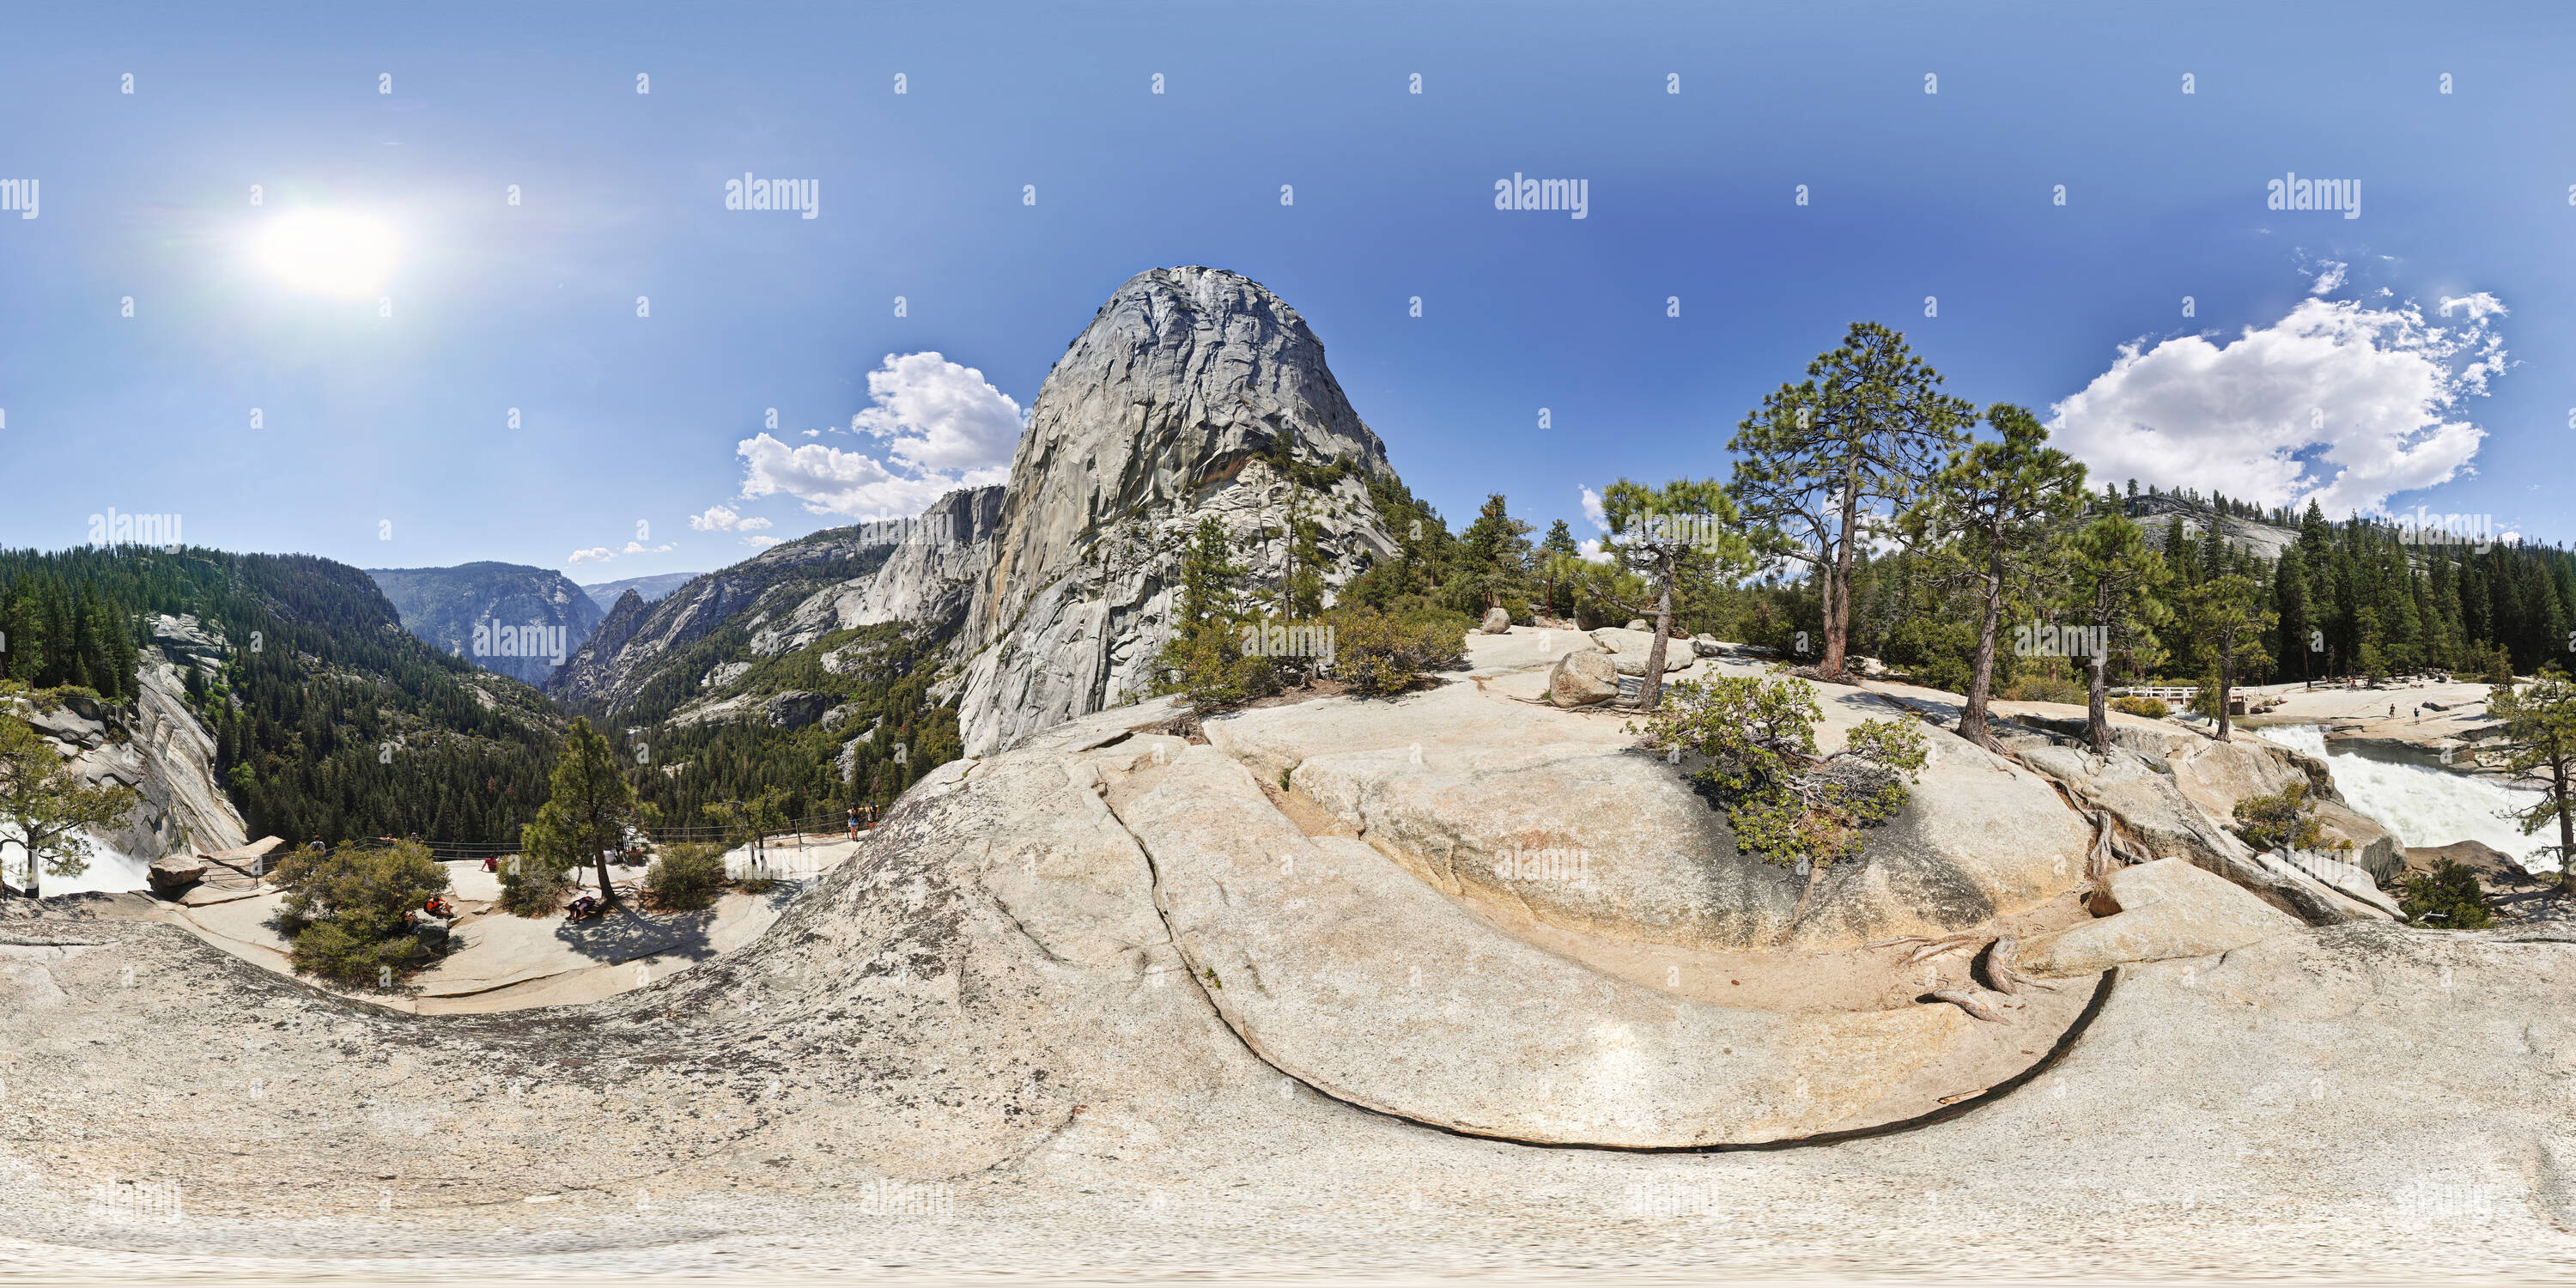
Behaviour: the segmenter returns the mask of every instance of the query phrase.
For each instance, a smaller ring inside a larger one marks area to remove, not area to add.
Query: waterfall
[[[2534,872],[2556,871],[2554,857],[2535,860],[2527,856],[2537,846],[2554,843],[2554,828],[2528,837],[2502,815],[2537,803],[2540,791],[2509,787],[2492,777],[2457,774],[2430,766],[2383,762],[2359,755],[2329,755],[2320,726],[2300,725],[2256,730],[2266,740],[2325,760],[2335,785],[2354,809],[2382,823],[2407,847],[2437,847],[2464,840],[2477,840],[2523,863]]]
[[[85,871],[76,876],[42,875],[40,890],[47,897],[86,891],[124,892],[148,889],[148,861],[130,857],[92,836]],[[26,859],[25,850],[13,842],[0,842],[0,872],[6,872],[12,888],[24,889]]]

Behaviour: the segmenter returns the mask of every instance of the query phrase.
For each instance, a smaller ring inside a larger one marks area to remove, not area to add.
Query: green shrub
[[[1864,845],[1860,831],[1891,819],[1909,798],[1907,781],[1927,763],[1922,730],[1906,720],[1865,720],[1851,730],[1842,753],[1820,759],[1812,731],[1821,714],[1813,687],[1803,680],[1734,675],[1705,682],[1679,680],[1667,688],[1663,705],[1647,717],[1647,744],[1657,751],[1685,750],[1707,758],[1695,775],[1727,813],[1739,851],[1785,867],[1811,862],[1811,875],[1834,862],[1855,857]]]
[[[501,889],[500,906],[514,915],[531,918],[550,916],[561,910],[566,897],[580,877],[571,867],[546,860],[539,855],[556,847],[529,844],[529,834],[543,829],[543,823],[532,822],[522,827],[523,853],[503,859],[499,880]]]
[[[2316,849],[2322,836],[2313,803],[2308,798],[2310,784],[2296,781],[2276,795],[2242,799],[2233,807],[2239,833],[2249,846],[2259,851]]]
[[[664,846],[648,869],[644,884],[646,895],[654,907],[666,910],[696,910],[710,905],[726,883],[723,845],[713,843],[679,843]]]
[[[2064,676],[2040,673],[2017,677],[2000,695],[2007,700],[2075,705],[2086,705],[2090,699],[2086,686]]]
[[[1268,657],[1245,655],[1237,628],[1215,621],[1171,639],[1156,660],[1157,693],[1180,693],[1188,702],[1193,713],[1203,716],[1236,708],[1246,702],[1275,693],[1279,688],[1278,672]]]
[[[2152,719],[2166,719],[2170,713],[2170,708],[2163,700],[2151,697],[2132,696],[2111,700],[2108,705],[2111,709]]]
[[[2400,909],[2411,923],[2432,928],[2475,929],[2491,927],[2494,919],[2474,870],[2456,861],[2446,859],[2438,861],[2430,874],[2410,873],[2399,879]]]
[[[1357,604],[1341,606],[1323,618],[1333,633],[1332,674],[1353,692],[1368,697],[1394,696],[1411,688],[1421,673],[1461,668],[1465,663],[1465,634],[1472,624],[1464,615],[1415,601],[1388,612]]]
[[[278,929],[291,941],[290,962],[297,971],[349,984],[377,984],[386,968],[398,976],[426,964],[429,955],[402,916],[449,890],[449,875],[422,844],[408,841],[381,848],[345,843],[333,851],[298,851],[279,864],[272,879],[287,890],[278,919]]]

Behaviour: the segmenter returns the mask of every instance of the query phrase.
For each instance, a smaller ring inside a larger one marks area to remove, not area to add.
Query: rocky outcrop
[[[2041,975],[2088,974],[2126,963],[2206,956],[2239,948],[2262,939],[2299,930],[2303,922],[2272,907],[2232,883],[2181,859],[2165,859],[2120,869],[2110,876],[2098,910],[2111,914],[2036,940],[2020,956],[2024,968]]]
[[[366,570],[396,610],[406,631],[436,648],[532,685],[542,686],[565,659],[587,641],[605,614],[581,586],[550,569],[485,561],[444,568]]]
[[[903,620],[936,637],[949,637],[963,624],[993,550],[1005,489],[992,486],[950,492],[913,521],[885,527],[891,551],[884,565],[873,574],[818,591],[752,637],[751,651],[769,656],[800,647],[831,631]]]
[[[142,800],[124,825],[99,833],[96,839],[118,853],[143,864],[170,854],[204,853],[243,845],[246,825],[216,779],[214,736],[189,707],[180,663],[163,644],[143,650],[138,667],[139,695],[131,705],[111,705],[75,696],[49,709],[20,698],[13,712],[51,740],[69,758],[72,770],[87,784],[117,783],[136,788]],[[190,618],[160,618],[153,634],[172,638],[190,667],[220,654],[223,636]]]
[[[798,690],[791,690],[771,696],[763,706],[766,716],[771,726],[788,729],[799,729],[816,722],[832,704],[832,698],[828,695]]]
[[[824,530],[771,548],[744,562],[696,578],[651,605],[629,590],[594,633],[548,681],[546,692],[572,707],[597,707],[613,714],[631,705],[662,668],[677,664],[692,643],[740,620],[751,636],[796,610],[817,592],[871,576],[895,549],[876,528],[857,526]]]
[[[1146,691],[1151,662],[1168,638],[1181,550],[1202,519],[1215,518],[1256,585],[1274,580],[1285,567],[1290,510],[1321,524],[1322,578],[1331,589],[1397,547],[1376,513],[1365,479],[1391,473],[1381,441],[1358,417],[1325,363],[1323,346],[1297,312],[1257,283],[1221,269],[1183,267],[1143,272],[1118,289],[1050,372],[1015,455],[990,561],[967,614],[957,648],[969,661],[960,696],[960,729],[969,755],[989,753],[1056,723],[1126,701]],[[1346,469],[1327,484],[1320,473],[1338,462]]]

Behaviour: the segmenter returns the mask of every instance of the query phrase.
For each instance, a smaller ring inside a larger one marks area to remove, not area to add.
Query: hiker
[[[498,856],[486,856],[482,861],[482,871],[496,873],[498,869]]]
[[[596,896],[584,894],[573,901],[568,910],[570,919],[575,921],[587,918],[597,906]]]
[[[848,840],[857,840],[861,829],[861,820],[858,808],[853,805],[848,808],[847,817]]]

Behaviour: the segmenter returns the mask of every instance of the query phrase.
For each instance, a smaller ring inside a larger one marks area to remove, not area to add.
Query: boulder
[[[2397,837],[2384,826],[2339,800],[2317,801],[2316,815],[2324,842],[2329,848],[2340,842],[2349,843],[2348,861],[2368,874],[2373,881],[2383,884],[2393,880],[2406,869],[2405,852]]]
[[[771,697],[765,707],[768,722],[775,727],[797,729],[815,723],[832,704],[832,699],[827,695],[806,691],[791,690]]]
[[[2403,862],[2402,873],[2430,875],[2441,861],[2458,862],[2476,872],[2482,882],[2499,885],[2531,881],[2533,875],[2514,858],[2481,842],[2469,840],[2438,847],[2409,847],[2402,850]]]
[[[175,854],[153,860],[146,872],[147,881],[154,894],[165,899],[174,899],[180,894],[203,879],[210,865],[206,857]]]
[[[2039,975],[2091,974],[2117,965],[2223,953],[2272,936],[2302,930],[2302,921],[2272,907],[2228,881],[2181,859],[2165,859],[2117,870],[2108,880],[2106,899],[2116,913],[2033,941],[2021,952],[2021,968]]]
[[[1623,628],[1632,631],[1648,631],[1652,629],[1651,624],[1643,618],[1631,619]]]
[[[1481,628],[1482,632],[1489,635],[1498,635],[1508,633],[1511,625],[1509,612],[1500,607],[1488,608],[1484,616]]]
[[[452,946],[451,921],[423,912],[412,916],[412,932],[415,939],[422,947],[433,955],[445,955]]]
[[[1572,652],[1559,659],[1549,673],[1548,694],[1550,701],[1561,707],[1589,706],[1613,700],[1619,695],[1618,675],[1613,654],[1586,650]]]
[[[1602,628],[1589,633],[1591,642],[1614,655],[1614,667],[1622,676],[1643,677],[1655,639],[1651,631],[1634,631],[1622,629]],[[1667,673],[1684,669],[1694,664],[1698,657],[1695,647],[1684,647],[1682,640],[1666,640],[1664,669]]]

